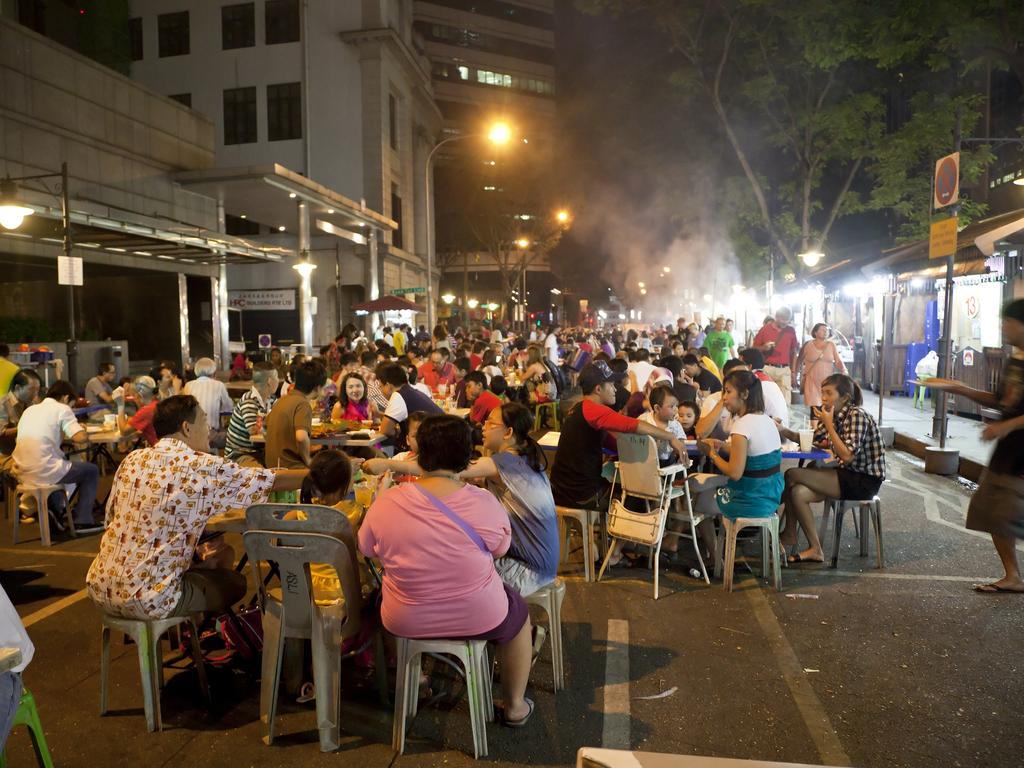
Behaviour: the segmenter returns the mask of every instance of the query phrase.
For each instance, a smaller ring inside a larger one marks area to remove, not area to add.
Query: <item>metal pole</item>
[[[427,330],[432,334],[435,323],[435,310],[432,280],[435,246],[432,228],[433,210],[431,176],[433,158],[436,151],[444,142],[440,142],[428,154],[425,165],[425,225],[427,252],[426,271],[426,302]]]
[[[311,272],[307,269],[301,273],[299,296],[299,312],[301,341],[306,355],[313,355],[313,329]],[[298,223],[298,245],[300,262],[310,262],[310,221],[308,203],[304,200],[300,200],[297,205]]]
[[[67,345],[67,360],[68,366],[67,379],[74,384],[77,382],[77,367],[78,347],[77,342],[74,291],[74,285],[68,284],[69,338]],[[61,195],[64,256],[70,259],[72,255],[72,241],[67,163],[63,162],[61,166]]]

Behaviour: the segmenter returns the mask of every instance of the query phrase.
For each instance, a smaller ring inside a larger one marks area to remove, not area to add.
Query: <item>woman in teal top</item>
[[[734,416],[728,441],[704,440],[708,453],[717,468],[729,478],[725,487],[719,490],[717,501],[722,514],[732,519],[743,517],[768,517],[775,514],[779,505],[784,483],[780,470],[781,454],[781,439],[774,421],[764,413],[764,403],[760,380],[749,370],[733,370],[724,379],[722,401],[725,408]]]

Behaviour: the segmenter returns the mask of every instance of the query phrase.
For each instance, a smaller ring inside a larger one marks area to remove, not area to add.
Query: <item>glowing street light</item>
[[[512,136],[512,131],[509,125],[504,122],[497,122],[492,125],[487,134],[488,140],[497,145],[503,145],[508,143]]]
[[[472,298],[467,301],[468,308],[472,309],[476,309],[479,305],[479,300]]]
[[[530,241],[526,238],[518,238],[515,242],[516,246],[522,249],[528,248],[530,245]]]
[[[642,288],[640,291],[641,296],[642,295],[646,295],[647,293],[647,292],[646,288]]]
[[[662,269],[662,271],[666,274],[670,273],[671,272],[671,268],[668,266],[664,266]]]
[[[297,271],[303,279],[309,279],[312,273],[318,266],[308,260],[302,260],[292,266]]]
[[[824,254],[819,251],[807,251],[809,252],[800,253],[798,256],[808,268],[813,268],[824,258]]]
[[[10,230],[20,227],[25,217],[32,215],[34,210],[21,204],[17,198],[17,184],[9,179],[0,181],[0,226]]]
[[[645,289],[645,283],[641,281],[642,282],[638,282],[638,287],[641,289]]]
[[[450,293],[446,293],[441,296],[442,301],[447,305],[451,305],[454,301],[456,297]]]
[[[499,306],[499,304],[493,302],[486,304],[486,308],[491,312],[498,310]]]
[[[556,212],[555,217],[558,222],[562,224],[568,223],[570,219],[570,212],[564,209],[562,209]]]

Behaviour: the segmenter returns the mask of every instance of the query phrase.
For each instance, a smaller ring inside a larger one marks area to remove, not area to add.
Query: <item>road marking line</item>
[[[55,614],[87,597],[87,589],[83,589],[50,604],[30,614],[22,619],[23,625],[27,628]]]
[[[743,589],[752,604],[753,612],[759,623],[773,652],[787,686],[824,764],[845,766],[851,764],[821,702],[815,693],[792,647],[786,638],[776,616],[762,590],[756,586]]]
[[[610,749],[630,749],[629,657],[629,622],[624,620],[609,619],[608,624],[606,651],[606,664],[604,693],[602,747]]]
[[[35,549],[13,548],[0,548],[0,553],[23,555],[51,556],[56,557],[76,557],[94,559],[97,553],[70,551],[63,551],[51,549]]]

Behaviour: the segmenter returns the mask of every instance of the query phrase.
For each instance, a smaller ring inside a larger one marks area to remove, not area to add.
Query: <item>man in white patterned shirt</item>
[[[86,579],[90,596],[104,611],[131,618],[161,618],[225,609],[242,598],[247,590],[244,576],[230,569],[193,567],[193,555],[209,517],[264,501],[272,490],[297,490],[309,470],[275,470],[244,468],[228,460],[209,454],[209,428],[205,414],[194,397],[182,394],[159,402],[153,424],[159,439],[155,446],[130,453],[117,469],[107,507],[107,527]]]

